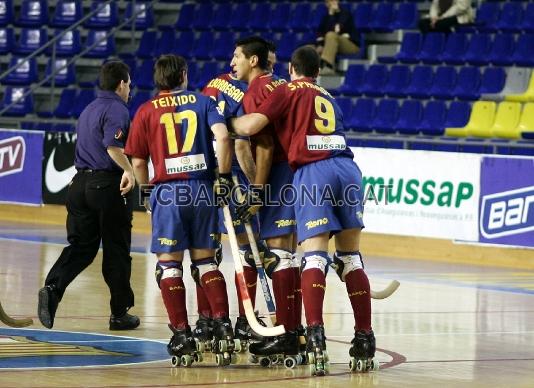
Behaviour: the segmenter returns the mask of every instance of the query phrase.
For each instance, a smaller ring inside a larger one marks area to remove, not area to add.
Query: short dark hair
[[[129,78],[129,73],[130,69],[128,65],[123,62],[119,61],[109,61],[102,66],[100,70],[99,79],[99,85],[100,89],[108,91],[115,91],[118,87],[121,81],[128,82]]]
[[[317,52],[314,47],[310,46],[304,46],[295,50],[292,55],[290,61],[292,66],[297,74],[302,76],[315,78],[318,74],[320,66],[320,58]]]
[[[154,66],[154,80],[156,87],[160,90],[172,90],[182,85],[184,81],[184,71],[187,71],[187,64],[184,58],[180,56],[172,54],[166,54],[159,57]]]
[[[236,42],[236,47],[241,47],[244,54],[247,59],[254,55],[258,56],[258,65],[260,69],[265,70],[268,66],[268,61],[269,43],[264,39],[258,36],[253,36],[241,39]]]
[[[273,41],[267,40],[266,40],[268,51],[275,53],[277,48],[275,43]]]

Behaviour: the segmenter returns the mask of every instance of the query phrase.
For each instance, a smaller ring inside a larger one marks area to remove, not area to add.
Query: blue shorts
[[[352,159],[345,157],[335,157],[308,164],[299,168],[295,173],[293,182],[297,193],[298,199],[295,204],[295,209],[297,224],[297,235],[299,243],[307,239],[326,232],[333,234],[346,229],[363,228],[363,202],[364,196],[362,184],[362,175],[360,169]]]
[[[296,231],[296,224],[294,207],[282,200],[284,193],[282,189],[286,186],[290,186],[293,181],[293,173],[287,162],[281,162],[272,165],[268,181],[268,187],[266,190],[266,204],[260,208],[259,214],[260,226],[260,238],[265,239],[282,236]]]
[[[167,253],[186,250],[191,248],[202,249],[215,249],[217,245],[215,238],[217,233],[218,213],[218,207],[209,200],[201,200],[206,197],[200,194],[210,195],[213,191],[213,182],[208,180],[179,180],[157,184],[151,194],[150,199],[152,210],[152,234],[151,253]],[[176,200],[178,190],[185,191],[193,202],[188,204],[185,195]]]
[[[235,233],[238,234],[246,233],[245,226],[237,216],[235,212],[235,205],[233,201],[229,203],[230,212],[232,217]],[[236,177],[242,193],[244,194],[245,190],[249,187],[249,182],[242,170],[239,168],[232,167],[232,175]],[[220,233],[228,234],[224,222],[224,218],[222,208],[219,208],[219,218],[218,229]],[[252,229],[254,233],[258,233],[259,229],[259,223],[257,217],[254,217],[250,222]]]

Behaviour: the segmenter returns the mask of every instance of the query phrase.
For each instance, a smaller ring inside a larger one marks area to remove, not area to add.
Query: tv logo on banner
[[[481,206],[480,228],[482,236],[487,239],[491,239],[519,234],[534,230],[534,186],[497,193],[483,196]]]
[[[26,145],[24,140],[20,135],[6,139],[0,140],[0,177],[20,172],[24,169],[24,164]]]

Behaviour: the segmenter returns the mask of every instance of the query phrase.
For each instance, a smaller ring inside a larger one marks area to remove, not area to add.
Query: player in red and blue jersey
[[[293,53],[290,64],[291,82],[280,86],[252,114],[244,116],[233,121],[236,132],[242,135],[252,135],[271,123],[295,173],[293,184],[297,196],[295,206],[298,240],[304,251],[302,267],[302,289],[307,325],[307,353],[315,369],[313,374],[325,374],[328,370],[322,311],[325,289],[325,276],[331,260],[328,255],[328,241],[334,234],[336,250],[333,266],[340,277],[345,283],[355,316],[355,336],[349,353],[355,366],[360,359],[363,371],[372,367],[375,350],[375,340],[371,325],[371,312],[369,280],[363,269],[363,263],[359,248],[360,233],[363,226],[363,211],[362,174],[353,159],[353,154],[346,144],[342,112],[332,96],[323,88],[317,85],[314,80],[318,73],[320,60],[315,50],[309,47],[301,47]]]
[[[294,259],[295,245],[294,241],[295,219],[293,206],[257,206],[250,208],[239,207],[238,212],[241,219],[245,221],[253,217],[258,210],[260,222],[260,237],[266,241],[268,249],[262,256],[266,274],[273,279],[273,288],[276,304],[276,318],[278,324],[284,325],[287,333],[274,339],[268,338],[258,344],[254,344],[249,347],[250,352],[259,355],[280,354],[294,355],[298,353],[296,329],[300,322],[295,313],[298,310],[295,305],[295,291],[298,287],[298,263]],[[278,87],[286,82],[270,73],[268,66],[268,52],[271,45],[261,37],[251,37],[237,41],[231,65],[236,77],[249,83],[243,101],[244,113],[254,112],[261,103]],[[287,157],[274,134],[272,126],[268,126],[250,138],[256,162],[256,173],[252,188],[247,194],[248,198],[252,198],[259,203],[265,201],[266,197],[273,201],[281,202],[279,196],[282,187],[292,182],[293,174],[288,164]],[[256,273],[252,267],[245,267],[247,283],[256,284]],[[246,214],[242,218],[240,212],[244,210]]]
[[[234,345],[233,332],[229,318],[229,311],[225,280],[215,259],[215,254],[218,217],[217,206],[212,195],[217,164],[219,169],[218,185],[225,186],[227,192],[231,190],[232,182],[230,170],[232,154],[230,141],[222,112],[212,99],[199,93],[187,91],[187,66],[184,58],[174,55],[163,55],[156,62],[154,74],[155,83],[160,91],[158,95],[140,106],[134,118],[125,151],[128,155],[132,156],[135,175],[140,184],[148,184],[148,158],[154,164],[154,177],[150,182],[155,185],[150,196],[150,207],[152,211],[152,238],[151,251],[157,255],[156,277],[170,321],[170,327],[174,334],[168,346],[169,353],[178,356],[196,356],[195,342],[188,322],[182,264],[184,251],[188,249],[196,271],[197,280],[208,297],[215,324],[214,333],[215,352],[225,354],[223,364],[229,364]],[[227,341],[230,353],[221,351],[218,340]],[[213,145],[213,135],[216,141],[218,163],[216,163]]]

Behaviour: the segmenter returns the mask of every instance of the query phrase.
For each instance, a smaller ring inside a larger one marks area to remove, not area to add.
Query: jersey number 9
[[[334,108],[331,102],[325,98],[319,95],[315,97],[315,110],[317,115],[320,119],[315,119],[315,125],[317,130],[322,134],[329,134],[335,132],[335,113]]]

